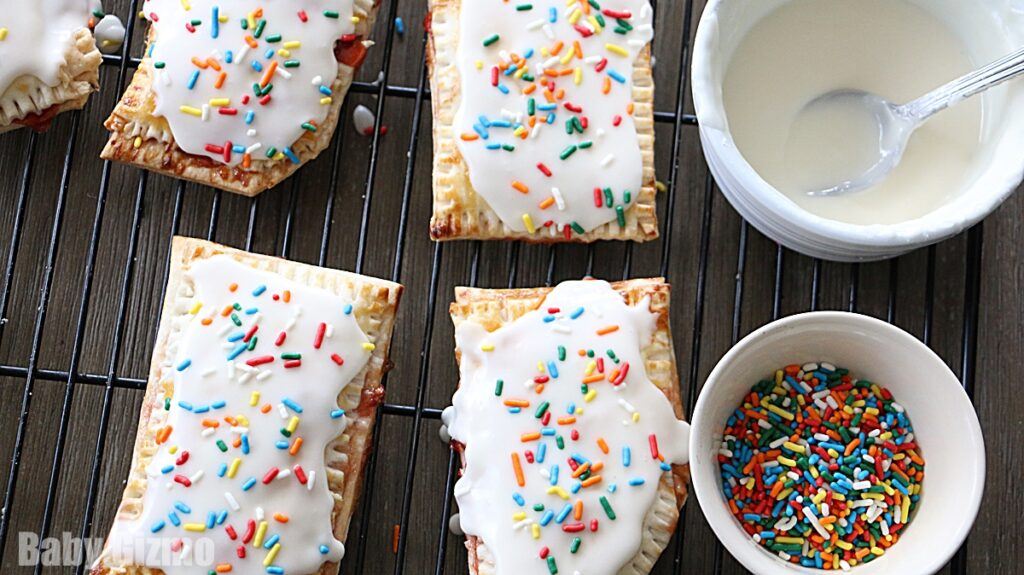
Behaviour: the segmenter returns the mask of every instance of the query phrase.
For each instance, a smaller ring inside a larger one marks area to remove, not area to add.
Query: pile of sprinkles
[[[627,560],[636,550],[610,551],[630,539],[622,530],[635,529],[638,542],[642,520],[662,474],[667,473],[678,456],[677,424],[669,402],[646,377],[638,353],[638,342],[628,343],[635,333],[617,321],[627,319],[592,301],[569,298],[574,304],[564,307],[549,300],[542,305],[534,337],[544,342],[531,349],[537,355],[522,356],[520,365],[487,373],[505,373],[475,397],[492,404],[486,415],[477,413],[477,425],[491,423],[488,434],[507,433],[508,452],[491,445],[478,446],[474,458],[467,458],[469,482],[484,466],[497,465],[503,471],[509,515],[495,517],[493,504],[486,512],[489,521],[505,522],[498,537],[485,537],[486,544],[498,558],[498,573],[615,573],[621,567],[609,558]],[[457,442],[467,439],[458,421],[466,416],[457,393],[455,423],[450,429]],[[502,349],[488,337],[479,342],[479,353],[490,357]],[[472,501],[459,497],[460,518],[475,521]],[[508,544],[525,553],[511,552],[521,564],[509,562]],[[568,337],[547,338],[544,328]],[[480,450],[494,453],[485,457]]]
[[[339,300],[326,310],[336,297],[284,282],[268,273],[258,273],[224,256],[195,263],[197,282],[208,282],[188,303],[189,331],[183,333],[176,358],[165,367],[163,379],[174,379],[176,386],[161,399],[166,418],[152,433],[157,450],[146,471],[149,478],[141,518],[135,522],[117,521],[111,537],[112,547],[141,535],[160,542],[186,566],[200,537],[214,541],[216,552],[209,573],[256,572],[284,575],[291,564],[312,571],[325,561],[339,561],[345,548],[334,539],[331,518],[332,498],[328,492],[323,448],[346,427],[346,413],[337,406],[336,395],[365,364],[374,348],[351,318],[353,306]],[[171,574],[184,573],[177,563],[150,565]],[[201,302],[202,292],[219,300]]]
[[[731,511],[747,533],[766,549],[786,561],[806,567],[830,570],[846,569],[873,561],[898,541],[901,532],[911,520],[920,497],[925,464],[917,446],[909,417],[887,389],[869,381],[856,379],[847,370],[824,362],[788,366],[776,371],[773,377],[756,384],[727,422],[719,455],[722,487]]]
[[[474,185],[509,226],[533,234],[551,227],[547,234],[560,234],[569,240],[611,220],[625,228],[627,213],[642,182],[638,137],[632,119],[636,107],[632,99],[634,63],[640,50],[649,43],[653,34],[651,8],[647,0],[579,0],[536,2],[505,2],[487,8],[490,19],[463,23],[463,31],[472,30],[471,39],[483,35],[478,45],[466,47],[464,75],[461,106],[458,136]],[[493,30],[522,27],[509,37]],[[587,165],[571,164],[569,159],[585,156]],[[499,174],[493,187],[483,184],[483,178],[495,178]],[[548,132],[556,141],[537,143]]]
[[[354,31],[361,18],[353,12],[352,1],[268,3],[237,0],[147,0],[141,11],[157,31],[147,53],[155,74],[153,88],[157,95],[157,113],[168,119],[177,144],[186,152],[207,157],[232,166],[252,167],[254,160],[301,162],[292,146],[303,134],[319,130],[336,96],[334,89],[338,62],[357,66],[366,50]],[[133,144],[141,146],[141,134]]]

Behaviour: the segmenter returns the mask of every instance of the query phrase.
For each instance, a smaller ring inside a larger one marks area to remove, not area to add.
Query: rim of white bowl
[[[969,427],[963,431],[977,447],[978,462],[974,470],[974,491],[965,494],[964,515],[951,540],[957,543],[946,549],[934,549],[931,554],[921,560],[921,573],[935,573],[945,565],[967,538],[977,517],[983,497],[987,464],[982,431],[973,405],[956,376],[936,353],[918,339],[904,330],[889,323],[867,315],[838,311],[816,311],[789,316],[762,326],[744,337],[721,358],[705,381],[695,405],[691,421],[690,451],[691,457],[690,465],[694,467],[700,429],[717,429],[725,422],[704,420],[710,390],[730,363],[768,335],[798,323],[809,322],[836,323],[847,322],[867,331],[885,331],[920,351],[924,357],[929,357],[949,376],[942,385],[950,385],[949,392],[963,399],[955,408],[970,410]],[[705,482],[703,473],[695,469],[691,476],[692,484],[704,515],[713,531],[726,549],[746,568],[761,575],[791,575],[795,573],[818,575],[824,571],[785,563],[754,543],[722,503],[721,486],[715,481]]]
[[[824,218],[803,209],[761,178],[739,151],[729,131],[721,95],[721,87],[708,85],[712,63],[720,54],[715,45],[718,29],[717,15],[722,5],[733,0],[710,0],[703,11],[695,38],[691,66],[691,88],[699,129],[706,138],[702,148],[705,155],[716,154],[729,166],[728,171],[739,180],[742,192],[767,213],[778,216],[788,222],[798,222],[803,231],[811,235],[813,243],[835,246],[841,253],[846,247],[877,253],[867,259],[885,258],[950,237],[979,222],[1000,206],[1024,180],[1024,157],[1014,162],[1005,156],[998,157],[1001,149],[1024,149],[1024,120],[1017,122],[1014,130],[1005,132],[992,152],[993,157],[987,167],[961,195],[971,197],[962,210],[946,210],[941,207],[919,218],[896,224],[857,225]],[[1006,109],[1012,109],[1015,102],[1024,101],[1023,93],[1009,96]],[[713,117],[723,119],[725,127],[711,126],[708,120]],[[790,240],[793,245],[807,244],[807,238]],[[1007,52],[1014,47],[1008,43]],[[774,222],[767,225],[777,228]]]

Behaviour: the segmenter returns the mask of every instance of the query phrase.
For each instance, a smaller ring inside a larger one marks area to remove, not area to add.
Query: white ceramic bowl
[[[739,152],[730,133],[722,95],[722,82],[732,55],[745,35],[760,19],[789,0],[709,0],[701,19],[694,46],[691,84],[702,144],[708,165],[724,195],[744,218],[766,235],[788,247],[812,256],[841,261],[865,261],[893,257],[951,236],[983,219],[1013,192],[1024,177],[1024,113],[1024,81],[1017,80],[984,94],[984,130],[981,167],[975,180],[952,201],[921,218],[900,224],[861,226],[831,221],[805,211],[761,178]],[[1024,2],[1019,0],[910,0],[938,17],[963,39],[972,61],[982,65],[1024,45]]]
[[[785,364],[823,361],[847,368],[857,377],[873,381],[888,388],[910,417],[926,466],[921,499],[911,522],[901,534],[900,540],[875,561],[852,568],[854,575],[900,574],[905,575],[930,574],[940,569],[964,541],[977,515],[985,481],[985,450],[976,412],[958,380],[941,359],[915,337],[896,327],[871,317],[842,312],[813,312],[785,318],[756,330],[729,351],[711,373],[702,390],[691,421],[690,460],[693,486],[707,520],[728,551],[748,569],[759,575],[819,574],[823,572],[786,563],[754,542],[729,511],[721,488],[717,455],[725,422],[754,384]]]

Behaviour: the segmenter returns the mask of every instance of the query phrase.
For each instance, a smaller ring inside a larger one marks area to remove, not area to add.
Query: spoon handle
[[[917,99],[899,107],[899,111],[904,115],[920,123],[933,115],[968,98],[1020,75],[1024,72],[1024,46],[1022,48],[1004,57],[948,83]]]

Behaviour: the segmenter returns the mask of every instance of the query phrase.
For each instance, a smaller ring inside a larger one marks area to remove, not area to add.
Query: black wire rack
[[[444,256],[451,246],[427,241],[425,222],[409,223],[415,194],[430,194],[414,185],[419,147],[429,136],[422,128],[430,97],[426,69],[421,63],[415,85],[391,84],[393,50],[423,49],[425,36],[395,41],[400,0],[385,0],[378,26],[382,63],[376,80],[355,82],[350,92],[374,97],[377,128],[369,142],[368,168],[360,202],[351,202],[345,225],[359,224],[353,271],[363,273],[372,231],[371,208],[376,193],[401,193],[400,212],[386,221],[394,242],[390,280],[403,281],[409,244],[429,245],[429,278],[422,293],[406,293],[405,300],[422,300],[421,317],[401,317],[415,330],[422,329],[419,350],[394,351],[407,359],[401,385],[415,388],[413,402],[382,404],[358,514],[347,542],[348,552],[341,570],[346,573],[382,573],[374,557],[382,552],[391,556],[385,565],[395,573],[465,573],[463,552],[452,551],[460,539],[448,533],[457,458],[449,452],[446,461],[423,457],[424,422],[440,420],[440,408],[428,406],[429,383],[449,393],[455,384],[433,381],[435,346],[443,352],[451,345],[434,337],[437,322],[445,322],[439,285],[448,274],[461,273],[456,282],[480,286],[484,268],[493,259],[482,243],[474,242],[454,255],[470,260],[456,265]],[[81,359],[90,342],[86,336],[97,274],[110,271],[99,266],[105,209],[115,177],[111,163],[104,162],[96,189],[89,194],[95,209],[82,269],[76,309],[62,307],[57,313],[75,313],[66,369],[44,368],[41,357],[63,228],[67,217],[83,114],[75,112],[66,120],[70,125],[48,238],[24,238],[32,184],[44,135],[30,134],[18,174],[0,182],[0,189],[16,197],[0,282],[0,318],[6,318],[15,292],[15,269],[27,246],[44,251],[32,324],[11,325],[0,319],[0,344],[9,329],[32,334],[25,361],[0,362],[0,378],[21,390],[15,419],[0,422],[4,435],[14,435],[0,521],[0,566],[13,565],[12,525],[18,509],[26,505],[41,511],[37,533],[45,537],[53,528],[65,459],[70,449],[94,452],[86,480],[74,493],[85,500],[76,517],[79,537],[102,536],[107,525],[97,524],[97,505],[104,480],[104,458],[111,422],[123,414],[113,412],[115,393],[123,389],[140,396],[147,383],[143,377],[125,375],[126,355],[148,357],[149,351],[125,342],[130,298],[139,265],[167,268],[170,262],[138,262],[141,223],[152,197],[146,194],[153,176],[138,170],[126,171],[135,191],[128,236],[118,238],[121,282],[116,293],[101,294],[114,304],[113,331],[107,335],[110,351],[103,370],[82,370]],[[674,324],[678,339],[689,340],[689,349],[677,349],[688,413],[692,410],[699,388],[709,294],[709,261],[720,254],[712,232],[716,187],[704,169],[700,178],[684,172],[681,159],[686,138],[695,133],[696,117],[686,112],[688,69],[692,34],[699,7],[691,0],[671,12],[680,18],[666,26],[659,11],[659,24],[682,36],[676,57],[680,72],[674,85],[659,84],[660,91],[675,93],[672,108],[654,113],[659,129],[672,134],[668,141],[659,136],[659,153],[670,150],[669,169],[659,172],[668,189],[658,202],[662,226],[659,274],[689,285],[690,301],[674,301],[674,308],[687,308],[688,325]],[[969,230],[961,263],[964,273],[959,373],[969,395],[973,398],[981,279],[982,225]],[[332,148],[327,198],[320,230],[296,226],[297,194],[301,173],[279,187],[289,191],[278,254],[287,258],[298,234],[312,242],[319,235],[318,265],[327,265],[339,199],[337,191],[344,163],[341,144]],[[397,99],[412,103],[402,190],[378,190],[378,174],[383,163],[381,125],[389,103]],[[48,459],[23,461],[35,387],[39,381],[63,383],[63,398]],[[528,246],[503,244],[508,274],[493,287],[518,286],[521,250],[545,251],[547,285],[563,274],[556,263],[561,249],[586,257],[585,274],[595,271],[595,262],[607,263],[604,247]],[[411,517],[418,499],[417,481],[424,466],[444,466],[439,484],[420,487],[442,501],[426,553],[409,551]],[[729,341],[735,343],[750,326],[743,326],[749,243],[769,242],[738,220]],[[374,494],[385,474],[398,474],[403,483],[399,498],[389,503],[396,536],[387,549],[369,545],[369,530],[380,513]],[[128,17],[126,43],[119,54],[104,56],[105,75],[117,73],[112,89],[120,92],[139,60],[139,19]],[[690,531],[702,522],[692,500],[684,509],[674,541],[655,571],[675,574],[694,571],[683,559]],[[83,385],[103,388],[95,436],[71,436],[75,392]],[[771,243],[770,319],[783,316],[787,260],[804,258]],[[931,246],[925,255],[921,338],[931,345],[935,315],[937,250]],[[678,212],[681,194],[693,194],[700,211],[696,245],[673,245],[673,226],[685,219]],[[50,467],[45,496],[39,501],[17,501],[19,479],[27,465]],[[900,259],[872,266],[872,271],[888,268],[885,318],[895,322]],[[180,232],[189,183],[175,182],[166,240]],[[807,311],[821,308],[825,262],[809,262],[809,299],[801,307]],[[861,265],[835,267],[846,271],[843,309],[857,310],[861,287]],[[715,541],[699,572],[738,572],[738,568]],[[633,277],[634,251],[659,247],[627,245],[614,248],[622,278]],[[216,239],[224,193],[208,190],[210,206],[206,238]],[[241,247],[251,249],[255,242],[258,199],[248,202],[248,224]],[[405,449],[404,469],[380,468],[381,451]],[[403,420],[398,429],[408,435],[381,441],[389,419]],[[953,574],[967,573],[966,557],[961,548],[948,568]],[[679,269],[680,250],[692,250],[693,269]],[[136,15],[142,0],[131,0],[123,15]],[[80,574],[89,568],[82,561],[69,571]],[[39,574],[43,566],[23,568]],[[153,299],[164,290],[156,284]],[[146,327],[155,333],[155,320]]]

